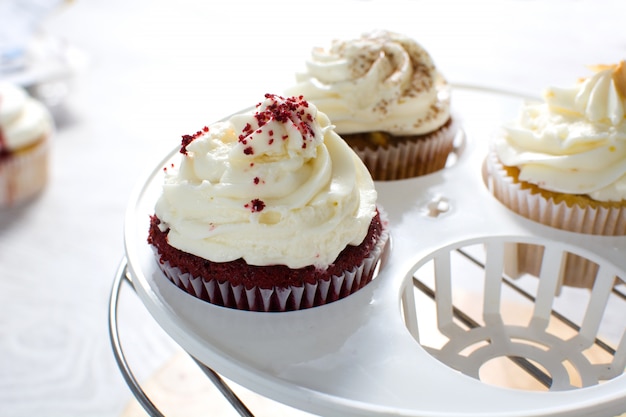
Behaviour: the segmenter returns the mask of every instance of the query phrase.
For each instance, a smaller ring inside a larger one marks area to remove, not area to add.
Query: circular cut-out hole
[[[487,361],[479,368],[479,379],[483,382],[492,385],[501,387],[534,391],[548,391],[549,387],[542,383],[546,378],[553,379],[546,369],[534,361],[519,357],[497,357]],[[533,375],[525,368],[530,367],[534,370],[542,373],[541,376]]]
[[[401,304],[407,329],[426,350],[437,359],[460,372],[489,384],[520,389],[560,391],[589,387],[623,375],[626,365],[626,324],[626,298],[620,290],[626,273],[594,255],[566,243],[534,238],[485,237],[465,242],[459,242],[437,250],[419,261],[407,277],[411,285],[406,285]],[[590,288],[563,286],[563,277],[573,256],[597,267],[592,271],[594,285]],[[528,273],[513,275],[520,260],[518,248],[522,245],[539,249],[541,257],[536,276]]]
[[[450,209],[450,204],[449,199],[443,196],[436,196],[432,198],[432,199],[425,203],[422,209],[423,214],[426,216],[435,218],[443,214],[448,212]]]

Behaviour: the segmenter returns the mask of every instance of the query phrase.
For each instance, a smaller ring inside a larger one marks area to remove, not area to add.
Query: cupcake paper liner
[[[626,235],[626,206],[620,207],[598,207],[588,206],[584,207],[577,204],[569,206],[564,202],[555,203],[554,201],[539,194],[534,194],[528,189],[522,189],[521,183],[516,183],[506,172],[495,152],[491,151],[487,157],[486,164],[488,176],[487,184],[494,197],[514,212],[541,224],[564,230],[586,234],[609,236],[621,236]],[[594,262],[574,254],[567,254],[561,273],[562,284],[570,286],[592,288],[598,267]],[[509,261],[517,264],[508,266],[509,271],[520,273],[529,273],[537,276],[540,270],[543,252],[543,247],[535,245],[519,244],[517,250]]]
[[[193,296],[216,305],[243,310],[265,312],[280,312],[305,309],[326,304],[348,296],[364,286],[373,279],[379,262],[384,252],[389,237],[386,225],[387,221],[381,214],[381,221],[384,227],[378,242],[368,257],[363,260],[361,264],[338,276],[333,276],[326,280],[321,280],[313,284],[306,283],[302,286],[277,287],[263,288],[256,286],[246,289],[244,285],[233,285],[228,281],[208,280],[185,273],[168,262],[158,263],[165,276],[177,286]],[[157,259],[159,255],[154,248]]]
[[[444,168],[449,155],[453,149],[456,135],[456,123],[452,122],[451,124],[432,133],[427,137],[412,141],[404,141],[386,148],[382,147],[375,149],[366,148],[361,150],[353,146],[354,150],[368,168],[374,180],[380,181],[404,179],[420,176],[435,172]]]
[[[513,182],[512,178],[507,174],[494,152],[490,152],[487,162],[487,167],[490,178],[489,185],[490,190],[497,199],[510,209],[527,218],[542,224],[569,231],[588,234],[611,236],[621,236],[626,235],[626,205],[621,207],[583,207],[577,204],[569,206],[564,202],[554,203],[552,199],[547,199],[540,194],[533,194],[527,189],[522,189],[521,184]]]
[[[1,159],[0,160],[0,207],[9,207],[17,205],[33,197],[42,190],[47,182],[48,176],[48,166],[50,142],[49,137],[45,137],[30,149],[17,152]]]

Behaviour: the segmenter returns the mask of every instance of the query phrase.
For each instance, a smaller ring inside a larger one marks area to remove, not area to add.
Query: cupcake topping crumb
[[[266,94],[263,102],[257,104],[256,109],[251,118],[242,123],[238,129],[237,137],[239,145],[238,150],[247,156],[255,158],[274,158],[297,148],[302,150],[313,149],[322,141],[323,133],[315,122],[314,117],[315,108],[311,108],[303,96],[296,96],[287,98],[274,94]]]
[[[426,134],[437,130],[450,120],[450,100],[449,93],[450,87],[438,70],[428,52],[415,41],[406,36],[388,31],[373,31],[354,39],[334,40],[328,48],[314,48],[305,71],[296,75],[297,84],[286,90],[286,94],[302,94],[328,116],[339,134],[345,134],[384,131],[397,136]],[[432,103],[440,104],[441,110],[418,125],[414,125],[414,115],[426,116]]]
[[[243,206],[248,209],[252,212],[258,212],[262,211],[265,207],[265,203],[262,200],[258,199],[254,199],[247,203]]]
[[[206,126],[200,131],[198,131],[192,135],[183,135],[182,138],[180,153],[187,155],[187,146],[196,139],[204,134],[209,132],[209,128]]]
[[[284,98],[274,94],[266,94],[265,98],[273,101],[261,111],[257,111],[254,116],[258,122],[259,128],[256,133],[262,133],[262,127],[270,121],[274,120],[281,123],[288,123],[290,120],[303,136],[309,135],[315,138],[315,133],[309,124],[313,121],[312,115],[304,110],[310,106],[302,95],[295,97]],[[268,135],[273,137],[274,131],[270,129]],[[260,107],[263,103],[259,103],[256,108]],[[287,138],[286,134],[283,139]]]

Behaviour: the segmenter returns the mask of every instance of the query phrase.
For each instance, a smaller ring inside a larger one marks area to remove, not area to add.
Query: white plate
[[[391,225],[392,246],[386,266],[372,283],[346,299],[317,308],[287,313],[253,313],[215,306],[186,294],[168,281],[157,267],[152,250],[146,242],[149,219],[162,184],[162,168],[177,155],[178,147],[143,180],[130,202],[126,217],[125,241],[129,267],[135,287],[147,309],[176,342],[200,361],[230,379],[263,395],[304,410],[326,416],[388,415],[425,416],[471,416],[607,415],[623,406],[626,396],[626,377],[622,375],[598,386],[554,393],[524,391],[491,386],[460,373],[440,362],[424,350],[405,326],[400,304],[403,292],[412,281],[412,275],[418,264],[436,250],[460,242],[478,242],[491,239],[510,239],[557,243],[608,265],[624,277],[626,268],[626,239],[578,235],[535,224],[511,213],[488,193],[481,178],[481,167],[490,135],[502,122],[514,118],[524,99],[521,95],[465,86],[456,86],[453,97],[454,114],[461,120],[466,136],[464,148],[455,164],[437,173],[409,180],[377,183],[379,202],[388,213]],[[446,201],[450,209],[436,217],[426,215],[428,204],[441,198]]]

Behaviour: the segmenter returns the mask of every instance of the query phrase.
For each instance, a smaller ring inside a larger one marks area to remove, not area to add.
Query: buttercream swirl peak
[[[597,65],[589,67],[595,72],[592,76],[582,79],[578,84],[571,88],[559,88],[555,87],[549,88],[544,92],[544,97],[547,103],[556,110],[578,114],[593,122],[605,122],[616,126],[624,121],[626,105],[626,63],[622,61],[613,65]]]
[[[450,117],[450,87],[435,66],[431,57],[423,47],[408,37],[388,31],[376,31],[364,34],[360,38],[345,40],[334,40],[329,48],[316,47],[312,50],[310,59],[306,60],[306,71],[296,74],[296,84],[286,90],[287,94],[301,94],[329,116],[340,134],[377,131],[385,131],[396,135],[429,133],[444,125]]]
[[[347,245],[358,245],[363,241],[376,210],[376,192],[370,175],[358,157],[335,132],[327,116],[301,97],[283,97],[269,94],[254,110],[232,116],[227,120],[206,126],[194,134],[184,136],[181,148],[180,162],[165,167],[163,190],[154,212],[168,232],[168,243],[179,249],[215,262],[226,262],[242,258],[250,265],[286,265],[294,269],[312,265],[318,268],[327,268]]]
[[[596,201],[626,201],[626,120],[624,110],[626,106],[621,85],[625,70],[623,62],[613,66],[598,66],[594,75],[578,82],[573,88],[549,88],[544,93],[545,102],[523,104],[517,119],[505,125],[502,134],[496,136],[494,145],[499,159],[505,166],[517,166],[520,170],[519,179],[535,184],[544,189],[560,193],[587,195]]]
[[[622,60],[618,64],[604,65],[600,64],[591,66],[589,67],[595,72],[599,72],[607,70],[611,72],[611,75],[616,88],[622,99],[626,99],[626,61]]]

